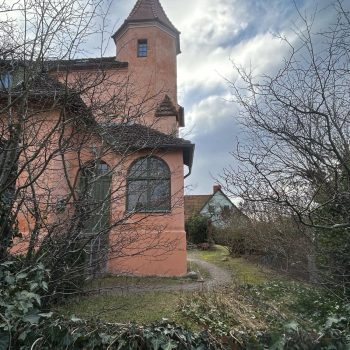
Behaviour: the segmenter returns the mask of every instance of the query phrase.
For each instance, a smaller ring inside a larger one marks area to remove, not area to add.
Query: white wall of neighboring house
[[[209,218],[211,218],[213,225],[217,226],[221,226],[224,224],[222,218],[222,210],[226,209],[230,210],[230,211],[235,209],[234,205],[221,191],[217,191],[205,205],[201,211],[200,214]]]

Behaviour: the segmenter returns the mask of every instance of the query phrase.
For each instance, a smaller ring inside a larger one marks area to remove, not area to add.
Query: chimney
[[[214,194],[219,191],[221,191],[221,185],[214,185],[213,188],[213,194]]]

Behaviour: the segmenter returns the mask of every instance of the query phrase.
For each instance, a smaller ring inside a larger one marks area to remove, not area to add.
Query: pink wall
[[[72,71],[67,76],[65,72],[51,72],[63,82],[67,81],[69,86],[79,91],[87,85],[92,85],[83,96],[85,103],[94,108],[93,112],[99,121],[121,122],[126,117],[166,133],[178,132],[178,125],[175,116],[159,118],[155,117],[155,109],[166,93],[170,96],[175,106],[177,106],[177,66],[176,39],[164,28],[159,25],[132,26],[116,39],[117,53],[117,60],[129,62],[128,68],[110,70],[106,72],[100,71]],[[111,150],[101,158],[113,169],[112,192],[110,215],[112,224],[120,220],[120,224],[112,228],[109,234],[109,251],[108,272],[117,274],[124,273],[140,275],[181,276],[187,272],[186,253],[186,237],[184,226],[183,190],[184,186],[182,150],[153,150],[152,153],[163,159],[168,165],[171,171],[172,209],[170,213],[160,214],[136,214],[129,218],[126,212],[126,183],[125,179],[128,167],[136,158],[146,155],[145,150],[135,153],[125,158]],[[36,184],[46,189],[53,189],[50,193],[52,205],[69,192],[67,180],[64,175],[62,159],[55,157],[50,163],[50,167],[44,172]],[[73,183],[79,168],[79,163],[85,163],[92,159],[91,147],[101,147],[101,141],[92,136],[85,145],[84,152],[78,157],[74,150],[67,152],[66,163],[69,174],[69,180]],[[25,249],[32,223],[29,213],[23,210],[20,220],[20,226],[25,238],[13,249],[17,251]],[[137,39],[148,39],[148,57],[137,58]],[[51,112],[46,118],[45,127],[38,131],[44,136],[58,118],[58,112]],[[51,209],[46,218],[48,224],[67,221],[67,214],[53,214]],[[58,139],[53,138],[52,142],[53,148]],[[101,107],[97,109],[96,100]]]

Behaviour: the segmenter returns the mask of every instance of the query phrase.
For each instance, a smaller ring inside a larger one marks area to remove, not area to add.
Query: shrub
[[[191,217],[186,221],[185,228],[187,235],[187,239],[191,242],[195,244],[205,243],[208,242],[208,229],[209,231],[208,219],[205,217],[200,215],[196,215]]]
[[[20,339],[25,338],[28,331],[32,326],[38,324],[39,320],[51,315],[40,312],[41,300],[40,294],[48,290],[48,285],[46,281],[48,277],[48,272],[41,263],[24,269],[20,260],[16,260],[0,263],[0,316],[0,350],[11,348],[16,348],[16,339]]]
[[[225,246],[228,250],[230,255],[235,257],[243,255],[248,252],[247,241],[248,236],[252,226],[250,220],[246,216],[239,212],[234,212],[229,215],[224,216],[224,225],[220,227],[215,228],[213,237],[216,244]]]
[[[244,255],[246,252],[246,243],[244,237],[240,231],[230,227],[228,228],[219,228],[215,229],[214,234],[214,240],[216,244],[224,246],[228,249],[230,255],[234,257],[238,257]]]

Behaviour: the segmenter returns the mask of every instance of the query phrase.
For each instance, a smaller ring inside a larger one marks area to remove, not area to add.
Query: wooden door
[[[106,271],[109,250],[108,237],[110,221],[110,206],[111,184],[111,175],[109,167],[104,163],[99,163],[91,166],[84,171],[81,183],[81,190],[84,200],[83,204],[86,208],[86,222],[84,226],[84,232],[85,236],[88,241],[87,248],[87,269],[90,276],[94,276],[102,274]]]

